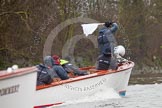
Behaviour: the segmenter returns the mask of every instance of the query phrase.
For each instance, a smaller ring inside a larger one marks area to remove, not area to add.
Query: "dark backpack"
[[[105,32],[108,30],[106,28],[102,28],[99,32],[98,40],[98,44],[104,44],[108,42],[108,40],[105,34]]]
[[[37,66],[38,69],[37,74],[37,85],[48,84],[52,83],[53,81],[53,80],[50,75],[49,73],[49,69],[43,65],[42,66],[41,64]]]

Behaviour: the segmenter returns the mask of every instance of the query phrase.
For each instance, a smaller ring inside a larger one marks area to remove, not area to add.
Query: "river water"
[[[77,100],[73,101],[69,101],[63,104],[58,106],[52,107],[50,108],[162,108],[162,83],[158,84],[154,83],[156,84],[146,84],[142,85],[142,84],[131,85],[127,87],[127,92],[125,97],[121,97],[116,93],[112,90],[102,93],[97,93],[92,96],[82,98],[82,99]],[[107,97],[108,96],[110,97]]]

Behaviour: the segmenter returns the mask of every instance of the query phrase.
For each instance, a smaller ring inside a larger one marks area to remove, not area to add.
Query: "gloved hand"
[[[114,23],[112,21],[107,21],[107,23],[106,21],[104,25],[107,27],[109,27]]]

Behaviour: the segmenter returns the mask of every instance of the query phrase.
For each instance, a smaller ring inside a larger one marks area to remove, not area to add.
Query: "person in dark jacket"
[[[88,75],[88,73],[86,71],[82,70],[81,70],[73,65],[74,64],[69,63],[69,61],[62,59],[61,58],[60,63],[65,70],[69,73],[69,72],[73,72],[75,74],[73,75],[79,76]]]
[[[49,71],[50,69],[50,74],[52,78],[56,78],[60,77],[57,73],[53,68],[54,64],[53,58],[50,56],[45,56],[44,59],[44,64],[47,68],[48,66]]]
[[[60,64],[59,57],[57,56],[53,57],[52,58],[54,62],[53,68],[54,70],[61,79],[64,80],[69,79],[69,77],[67,73],[64,69]]]
[[[106,23],[105,21],[104,27],[99,30],[98,42],[99,50],[100,48],[100,53],[101,55],[104,51],[104,48],[107,47],[111,47],[111,51],[113,54],[114,47],[116,46],[115,43],[116,45],[116,40],[114,36],[115,32],[118,30],[118,26],[117,23],[115,23],[111,21],[107,21]]]
[[[118,26],[117,23],[110,21],[106,22],[105,22],[104,26],[101,30],[100,28],[98,39],[98,45],[100,50],[100,54],[97,60],[97,69],[102,70],[113,69],[117,69],[117,61],[115,56],[114,55],[114,49],[116,45],[116,40],[114,36],[115,32],[118,30]]]
[[[40,64],[36,66],[38,70],[37,71],[37,85],[49,84],[52,83],[54,78],[58,77],[57,73],[54,71],[52,67],[53,67],[53,58],[52,60],[51,56],[46,56],[45,58],[44,56],[43,64]]]
[[[61,67],[63,66],[59,66],[56,62],[55,63],[52,57],[50,56],[45,56],[44,59],[44,63],[42,65],[38,65],[37,67],[38,69],[37,82],[38,84],[36,85],[45,84],[49,84],[47,80],[53,79],[52,80],[56,78],[60,78],[61,80],[65,80],[69,78],[66,71]],[[45,80],[47,83],[44,83]],[[51,82],[50,80],[49,82]]]
[[[56,55],[54,55],[52,56],[56,64],[61,65],[67,73],[72,72],[74,73],[74,75],[82,76],[83,75],[87,75],[88,73],[86,71],[80,70],[76,67],[72,65],[69,61],[62,59],[60,59],[60,57]]]
[[[43,65],[44,64],[40,64],[36,66],[37,68],[37,85],[36,83],[37,86],[42,85],[49,84],[53,82],[53,80],[50,74],[51,73],[49,68]]]

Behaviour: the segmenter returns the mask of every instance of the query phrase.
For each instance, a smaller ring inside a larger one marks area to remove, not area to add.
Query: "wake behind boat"
[[[109,89],[114,89],[119,95],[124,96],[126,92],[126,88],[128,85],[128,83],[132,69],[134,66],[134,62],[130,61],[121,64],[120,65],[117,70],[97,70],[93,69],[96,67],[92,67],[80,68],[83,70],[87,70],[90,74],[83,76],[79,76],[68,79],[67,80],[55,81],[48,85],[44,85],[38,86],[36,88],[36,78],[37,76],[35,67],[24,68],[16,70],[10,73],[6,71],[0,71],[0,103],[3,108],[22,108],[20,107],[27,108],[31,108],[33,107],[38,108],[60,104],[70,100],[80,99],[79,98],[92,95],[96,93],[97,92],[107,91]]]

